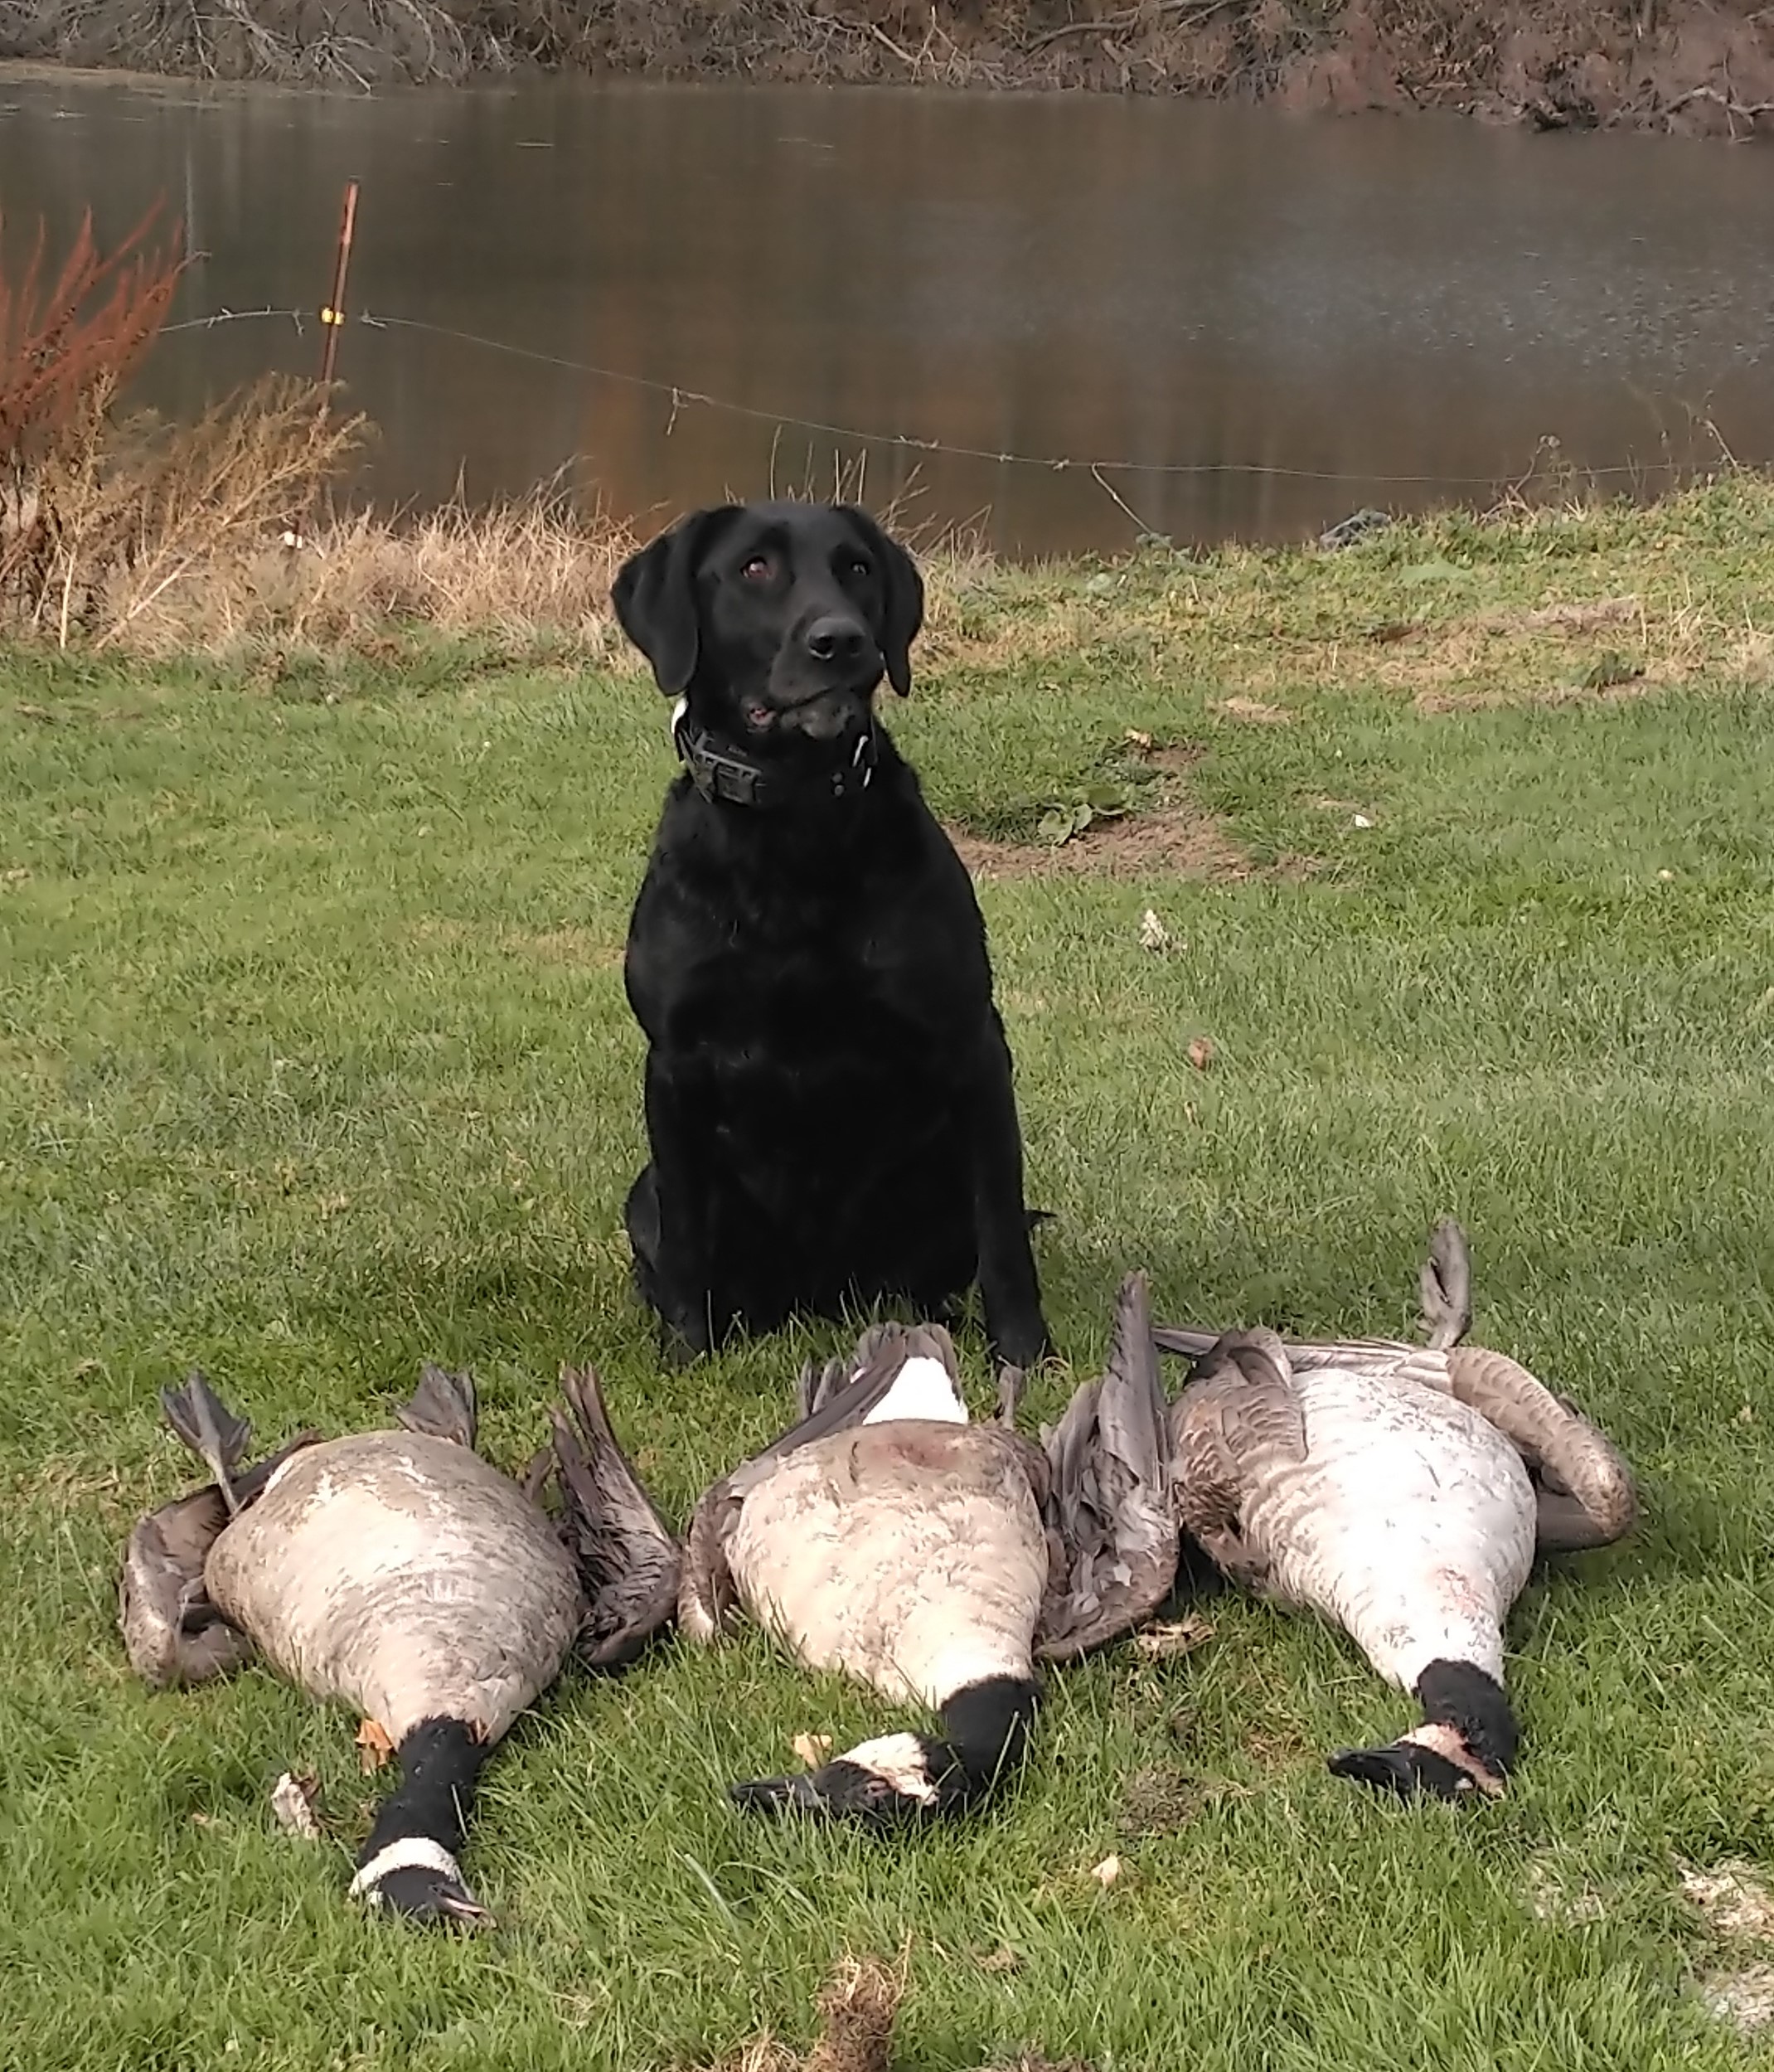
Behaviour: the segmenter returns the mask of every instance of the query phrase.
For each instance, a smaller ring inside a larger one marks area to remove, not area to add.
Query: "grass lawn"
[[[897,2061],[941,2072],[1039,2053],[1112,2072],[1717,2068],[1769,2061],[1694,1989],[1774,1956],[1684,1896],[1681,1871],[1774,1850],[1769,1347],[1774,1341],[1774,490],[1738,481],[1654,510],[1399,527],[1340,557],[1272,553],[941,575],[917,695],[887,718],[977,863],[1018,1072],[1049,1317],[1075,1370],[1099,1356],[1118,1275],[1143,1264],[1168,1318],[1348,1332],[1405,1329],[1426,1231],[1452,1211],[1471,1235],[1480,1335],[1578,1397],[1635,1460],[1647,1513],[1636,1541],[1537,1578],[1518,1609],[1510,1674],[1529,1740],[1517,1786],[1501,1805],[1403,1811],[1328,1777],[1322,1754],[1413,1716],[1329,1631],[1221,1599],[1208,1645],[1159,1665],[1124,1647],[1054,1681],[1026,1778],[974,1825],[889,1842],[739,1823],[723,1785],[788,1764],[797,1731],[859,1736],[884,1718],[865,1693],[793,1673],[757,1635],[704,1657],[672,1643],[622,1682],[565,1679],[491,1766],[467,1866],[501,1928],[481,1940],[425,1939],[360,1917],[342,1895],[380,1780],[360,1775],[349,1719],[255,1672],[190,1695],[148,1696],[131,1681],[114,1628],[114,1565],[132,1519],[191,1479],[157,1420],[156,1390],[197,1363],[264,1437],[382,1419],[429,1356],[474,1369],[495,1458],[523,1457],[562,1359],[598,1362],[618,1421],[668,1513],[786,1420],[795,1367],[841,1333],[786,1334],[668,1377],[628,1291],[619,1202],[641,1154],[637,1040],[620,991],[623,930],[670,763],[662,702],[628,662],[404,633],[313,656],[263,645],[235,662],[0,659],[0,2063],[11,2069],[655,2067],[710,2062],[763,2030],[804,2043],[818,1985],[841,1953],[910,1955]],[[317,1770],[333,1839],[305,1847],[272,1824],[267,1788],[284,1768]],[[1093,789],[1137,815],[1045,848],[1039,822]],[[991,1385],[977,1335],[963,1348],[982,1405]],[[1051,1372],[1032,1407],[1050,1415],[1071,1381]]]

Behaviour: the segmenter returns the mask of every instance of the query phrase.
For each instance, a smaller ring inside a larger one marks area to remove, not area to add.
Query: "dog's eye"
[[[760,556],[751,556],[742,565],[741,574],[747,580],[755,581],[768,580],[771,574],[771,564],[766,557]]]
[[[869,563],[859,557],[852,557],[846,565],[846,573],[859,578],[866,578],[871,572]]]

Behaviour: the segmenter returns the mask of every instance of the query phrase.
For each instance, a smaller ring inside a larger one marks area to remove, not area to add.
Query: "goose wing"
[[[1332,1367],[1416,1383],[1447,1393],[1449,1355],[1441,1350],[1414,1346],[1403,1341],[1360,1338],[1306,1342],[1277,1339],[1285,1350],[1291,1373],[1304,1373]],[[1221,1344],[1226,1334],[1185,1327],[1161,1326],[1154,1328],[1154,1342],[1161,1351],[1180,1355],[1199,1363]]]
[[[210,1551],[235,1516],[254,1503],[286,1458],[322,1437],[317,1430],[305,1429],[267,1458],[237,1473],[238,1461],[250,1438],[250,1424],[229,1410],[195,1371],[182,1390],[162,1391],[166,1420],[183,1442],[213,1462],[226,1482],[212,1482],[139,1519],[127,1543],[119,1584],[119,1624],[133,1669],[153,1688],[196,1684],[243,1667],[254,1652],[251,1640],[228,1621],[208,1595],[204,1574]]]
[[[747,1492],[768,1477],[785,1455],[826,1434],[862,1424],[888,1396],[909,1360],[935,1358],[958,1383],[958,1368],[952,1339],[943,1326],[889,1322],[873,1327],[863,1334],[850,1359],[834,1359],[817,1374],[811,1364],[803,1369],[796,1391],[800,1419],[790,1429],[711,1485],[695,1507],[688,1531],[677,1603],[679,1624],[691,1638],[707,1642],[717,1636],[737,1596],[725,1556],[725,1542],[737,1522]]]
[[[1442,1217],[1433,1229],[1418,1280],[1425,1343],[1421,1348],[1398,1340],[1372,1338],[1306,1342],[1283,1341],[1292,1371],[1303,1372],[1331,1366],[1410,1381],[1447,1392],[1449,1387],[1447,1354],[1465,1337],[1471,1318],[1470,1253],[1463,1229],[1452,1217]],[[1220,1341],[1219,1333],[1184,1327],[1160,1326],[1153,1333],[1160,1349],[1199,1361]]]
[[[1207,1349],[1170,1412],[1171,1465],[1176,1514],[1181,1524],[1227,1575],[1252,1589],[1263,1589],[1269,1575],[1267,1552],[1244,1537],[1242,1516],[1248,1492],[1278,1468],[1303,1461],[1307,1454],[1304,1414],[1294,1383],[1292,1352],[1272,1331],[1254,1330],[1224,1335]]]
[[[1045,1445],[1052,1477],[1049,1502],[1064,1560],[1064,1573],[1050,1577],[1035,1647],[1039,1656],[1049,1660],[1073,1659],[1126,1633],[1158,1608],[1173,1587],[1177,1559],[1177,1531],[1171,1505],[1166,1407],[1152,1339],[1148,1290],[1143,1274],[1128,1275],[1120,1291],[1112,1348],[1103,1376],[1080,1385]]]
[[[452,1373],[429,1361],[422,1368],[420,1382],[408,1402],[395,1411],[399,1424],[410,1430],[448,1439],[473,1451],[477,1438],[477,1393],[472,1375],[466,1371]]]
[[[565,1408],[551,1409],[552,1450],[562,1497],[561,1534],[579,1570],[586,1608],[577,1650],[587,1667],[616,1667],[633,1659],[671,1618],[677,1599],[681,1561],[680,1544],[661,1516],[613,1432],[594,1368],[562,1368],[560,1383]]]

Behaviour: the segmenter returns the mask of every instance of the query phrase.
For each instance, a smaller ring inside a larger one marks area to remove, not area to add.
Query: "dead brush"
[[[0,271],[0,609],[39,624],[54,597],[65,514],[56,499],[58,488],[90,497],[103,468],[99,453],[121,386],[158,333],[184,266],[177,228],[162,249],[148,242],[159,211],[158,202],[109,254],[99,250],[89,210],[57,274],[46,284],[43,271],[47,235],[42,224],[16,280]],[[61,599],[65,619],[70,585]]]
[[[266,546],[361,444],[364,420],[324,415],[317,385],[288,376],[269,376],[213,407],[193,425],[168,425],[148,418],[114,424],[107,394],[95,395],[85,437],[65,444],[38,473],[39,497],[55,518],[28,623],[52,628],[60,647],[78,629],[101,648],[128,642],[157,613],[164,617],[169,594]]]
[[[0,620],[18,633],[50,633],[63,648],[78,632],[102,647],[121,640],[171,592],[201,570],[288,522],[360,444],[363,420],[331,418],[325,393],[311,383],[273,376],[212,408],[193,425],[170,426],[147,417],[120,423],[116,405],[126,381],[160,330],[183,265],[177,230],[164,247],[149,245],[158,204],[114,249],[101,253],[88,214],[54,282],[44,285],[42,230],[16,282],[0,275]]]
[[[143,601],[117,635],[132,648],[158,653],[352,648],[384,657],[434,635],[494,642],[511,653],[561,653],[605,660],[616,643],[608,599],[612,578],[637,541],[628,529],[595,512],[582,515],[555,487],[545,486],[524,498],[489,507],[473,507],[459,497],[439,509],[392,514],[352,507],[316,521],[293,549],[277,545],[268,529],[243,526],[217,540],[177,584]]]
[[[459,498],[441,508],[395,520],[363,511],[342,517],[320,533],[290,579],[289,619],[293,636],[314,642],[347,636],[362,624],[414,622],[448,634],[492,634],[519,647],[552,642],[602,654],[612,633],[609,590],[617,569],[638,542],[629,529],[596,512],[582,516],[557,488],[547,486],[529,497],[487,508],[472,508]]]

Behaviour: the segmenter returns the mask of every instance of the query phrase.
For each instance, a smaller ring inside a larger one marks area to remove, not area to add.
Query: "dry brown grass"
[[[122,420],[118,406],[125,381],[158,337],[184,264],[178,230],[159,247],[150,242],[158,211],[151,209],[125,238],[106,251],[95,238],[89,212],[52,279],[44,270],[46,238],[41,229],[23,266],[0,275],[0,624],[12,632],[51,635],[63,649],[78,637],[100,648],[150,633],[166,603],[277,526],[298,525],[317,489],[356,449],[364,420],[332,416],[325,390],[285,377],[270,377],[214,406],[194,424],[172,426],[150,416]]]
[[[756,2037],[721,2060],[716,2072],[888,2072],[895,2021],[906,1987],[906,1955],[892,1968],[873,1958],[841,1959],[818,1997],[819,2032],[811,2050],[803,2056],[775,2037]]]
[[[476,512],[458,503],[424,513],[391,517],[366,511],[347,512],[318,524],[293,546],[269,529],[218,541],[201,572],[129,629],[135,643],[158,652],[225,652],[262,642],[303,648],[343,647],[395,659],[405,637],[419,629],[453,636],[492,637],[509,648],[555,647],[596,659],[616,648],[608,594],[615,570],[636,542],[626,528],[595,515],[583,518],[551,490],[526,499]]]
[[[754,2038],[720,2060],[714,2072],[888,2072],[893,2056],[895,2021],[907,1988],[909,1947],[891,1968],[875,1958],[842,1958],[818,1997],[819,2033],[806,2054],[797,2051],[779,2038],[767,2035]],[[980,2069],[980,2072],[1093,2072],[1080,2060],[1053,2060],[1038,2054],[1026,2054]],[[1006,1968],[1001,1959],[982,1959],[985,1969]]]

